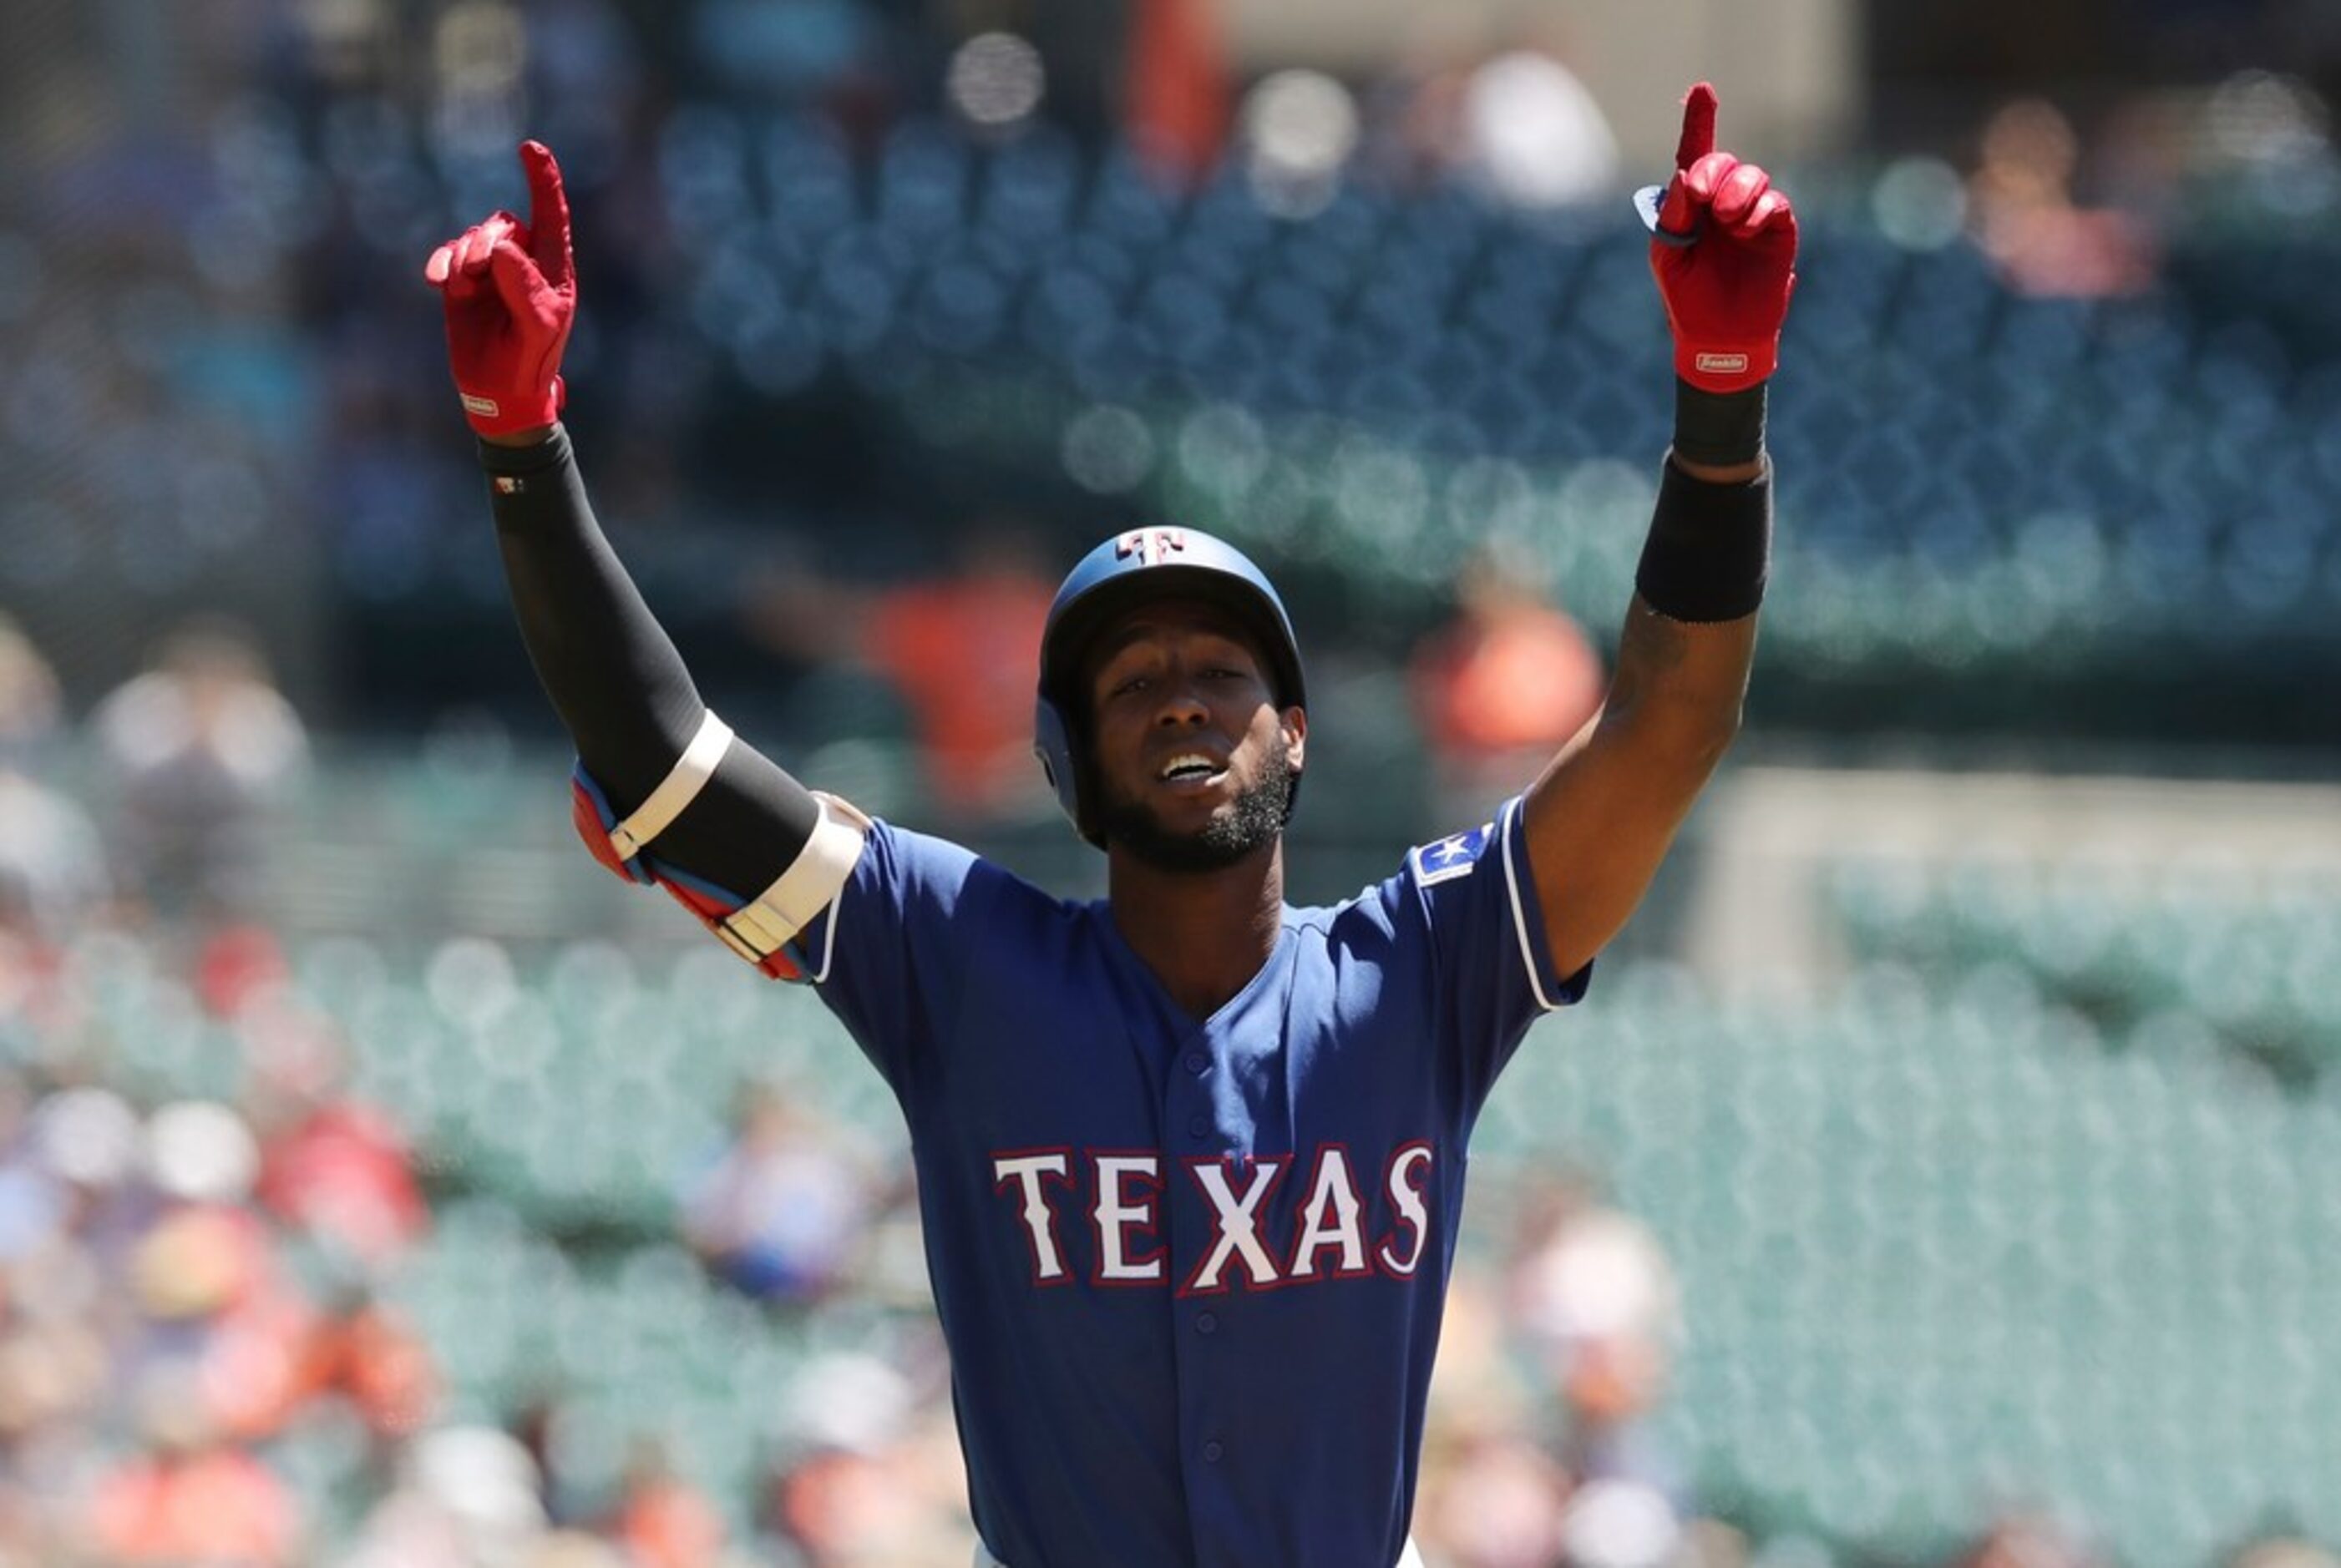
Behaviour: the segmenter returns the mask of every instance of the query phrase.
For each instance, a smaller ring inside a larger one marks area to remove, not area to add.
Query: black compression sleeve
[[[698,729],[706,710],[682,660],[612,550],[593,515],[565,432],[557,427],[544,442],[523,449],[480,443],[507,581],[525,645],[542,684],[573,738],[582,761],[620,818],[633,811],[666,776]],[[656,840],[656,858],[748,897],[762,891],[795,858],[815,827],[819,808],[800,782],[742,740],[736,740],[692,806]]]

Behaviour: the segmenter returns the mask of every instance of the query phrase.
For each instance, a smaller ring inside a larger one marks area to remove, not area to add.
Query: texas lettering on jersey
[[[1004,1222],[1020,1232],[1037,1287],[1070,1285],[1079,1277],[1062,1239],[1068,1224],[1086,1223],[1091,1244],[1088,1282],[1098,1286],[1170,1286],[1181,1296],[1260,1290],[1345,1278],[1411,1276],[1426,1254],[1434,1149],[1429,1141],[1403,1144],[1373,1171],[1360,1172],[1344,1145],[1321,1144],[1306,1165],[1296,1156],[1166,1159],[1153,1151],[1046,1148],[996,1153],[991,1167]],[[1161,1238],[1166,1185],[1175,1179],[1201,1198],[1209,1226],[1190,1258],[1174,1259]],[[1296,1172],[1304,1181],[1288,1225],[1270,1220],[1276,1192]]]

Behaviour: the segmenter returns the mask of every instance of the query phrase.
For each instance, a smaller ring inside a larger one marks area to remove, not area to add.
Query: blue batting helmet
[[[1067,575],[1051,602],[1042,640],[1035,728],[1035,749],[1068,817],[1084,839],[1102,848],[1103,837],[1092,815],[1095,800],[1085,742],[1090,698],[1081,686],[1082,657],[1095,636],[1127,610],[1147,600],[1177,596],[1194,597],[1229,610],[1252,633],[1267,662],[1279,707],[1305,706],[1305,687],[1297,641],[1282,602],[1265,574],[1240,551],[1216,537],[1190,528],[1156,527],[1124,532],[1096,546]]]

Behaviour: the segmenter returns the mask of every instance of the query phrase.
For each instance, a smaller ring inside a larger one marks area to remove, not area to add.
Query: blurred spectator
[[[244,1020],[247,1072],[243,1101],[261,1138],[261,1166],[255,1196],[279,1219],[324,1244],[352,1265],[378,1274],[427,1231],[430,1217],[404,1136],[387,1113],[351,1095],[344,1081],[346,1060],[326,1022],[282,999]]]
[[[272,683],[255,642],[232,621],[204,620],[189,624],[170,640],[151,668],[104,699],[93,719],[100,759],[117,803],[114,846],[126,883],[161,912],[221,918],[244,914],[255,907],[264,870],[264,828],[305,763],[308,744],[301,720]]]
[[[296,1501],[283,1481],[254,1455],[211,1438],[189,1407],[164,1408],[174,1396],[163,1393],[145,1426],[152,1451],[128,1457],[101,1476],[92,1495],[87,1535],[108,1564],[183,1568],[188,1564],[235,1564],[237,1568],[273,1568],[295,1562],[302,1533]]]
[[[1499,1430],[1469,1434],[1456,1447],[1439,1455],[1444,1484],[1430,1494],[1420,1516],[1419,1533],[1439,1548],[1439,1561],[1451,1568],[1550,1568],[1560,1559],[1561,1512],[1568,1487],[1566,1475],[1534,1443]]]
[[[1560,1452],[1570,1491],[1560,1522],[1564,1562],[1588,1568],[1659,1568],[1672,1559],[1682,1538],[1678,1476],[1647,1424],[1660,1398],[1681,1326],[1674,1273],[1656,1238],[1638,1220],[1601,1202],[1581,1176],[1558,1181],[1529,1205],[1524,1218],[1525,1245],[1515,1262],[1512,1286],[1517,1325],[1546,1371],[1566,1424]]]
[[[1680,1332],[1679,1300],[1672,1268],[1656,1238],[1639,1221],[1601,1201],[1585,1177],[1572,1176],[1555,1181],[1530,1207],[1523,1225],[1530,1239],[1516,1261],[1512,1284],[1517,1325],[1551,1374],[1565,1406],[1579,1426],[1596,1433],[1619,1427],[1650,1413],[1661,1394],[1669,1359]]]
[[[126,1259],[133,1299],[140,1317],[123,1352],[134,1374],[176,1394],[182,1379],[205,1430],[226,1439],[256,1439],[275,1434],[289,1423],[304,1393],[300,1381],[302,1354],[314,1327],[314,1314],[282,1265],[274,1236],[249,1200],[260,1159],[250,1131],[228,1107],[213,1102],[188,1101],[162,1107],[149,1118],[146,1132],[146,1175],[158,1203]]]
[[[1398,63],[1367,94],[1366,147],[1369,164],[1404,189],[1459,179],[1499,205],[1538,211],[1596,201],[1614,194],[1621,179],[1619,148],[1609,120],[1588,87],[1556,51],[1524,42],[1498,48],[1482,15],[1426,11]]]
[[[1227,134],[1230,111],[1227,60],[1213,6],[1205,0],[1134,0],[1127,78],[1126,134],[1150,171],[1172,186],[1190,184],[1208,175],[1219,160]]]
[[[260,921],[234,921],[199,931],[192,974],[195,994],[210,1013],[218,1017],[234,1017],[257,999],[275,996],[289,975],[281,942],[273,928]]]
[[[2157,263],[2150,237],[2135,220],[2122,212],[2077,206],[2072,187],[2080,159],[2080,140],[2067,118],[2045,100],[2024,98],[1996,110],[1982,132],[1980,165],[1969,182],[1971,212],[1978,243],[1997,264],[2011,287],[2034,294],[2097,296],[2137,293],[2152,285]]]
[[[661,1443],[646,1438],[636,1441],[623,1480],[622,1494],[609,1533],[638,1568],[716,1568],[724,1554],[727,1533],[722,1515],[705,1494],[675,1473]]]
[[[26,1458],[45,1434],[66,1429],[92,1416],[105,1391],[111,1368],[105,1344],[93,1325],[95,1274],[86,1254],[62,1238],[50,1238],[37,1249],[23,1252],[0,1265],[0,1450]]]
[[[939,807],[954,815],[986,817],[1034,795],[1037,769],[1031,756],[1032,672],[1038,666],[1041,634],[1056,585],[1041,569],[1030,537],[1012,530],[981,527],[969,532],[961,571],[951,579],[895,588],[878,596],[867,623],[865,656],[896,684],[911,704],[931,792]]]
[[[788,1397],[792,1448],[772,1469],[762,1489],[757,1523],[765,1553],[792,1568],[883,1568],[910,1563],[955,1564],[967,1555],[971,1537],[964,1520],[963,1472],[949,1422],[938,1422],[931,1444],[911,1385],[897,1369],[865,1355],[838,1354],[815,1361],[800,1374]]]
[[[757,1524],[768,1556],[803,1568],[831,1568],[845,1561],[846,1544],[867,1531],[891,1507],[885,1469],[878,1457],[846,1447],[803,1447],[772,1468],[762,1485]]]
[[[38,775],[57,729],[58,691],[48,663],[13,621],[0,614],[0,933],[13,931],[53,941],[92,914],[105,891],[104,851],[94,824],[70,799],[44,782]]]
[[[106,1087],[88,1084],[47,1095],[31,1111],[18,1155],[31,1168],[59,1184],[63,1200],[55,1216],[59,1225],[111,1262],[134,1237],[136,1222],[150,1201],[138,1186],[144,1135],[138,1115],[120,1095]]]
[[[336,1394],[346,1400],[376,1442],[385,1444],[413,1434],[426,1424],[438,1404],[439,1377],[429,1346],[400,1314],[361,1287],[350,1289],[316,1325],[305,1345],[297,1384],[304,1399]]]
[[[1456,616],[1412,651],[1409,673],[1419,723],[1433,749],[1441,820],[1461,821],[1481,814],[1538,773],[1559,748],[1581,731],[1599,710],[1607,689],[1600,660],[1577,622],[1539,596],[1532,571],[1497,548],[1474,552],[1456,576]]]
[[[1523,46],[1499,54],[1476,67],[1462,90],[1453,160],[1463,177],[1503,204],[1528,209],[1546,209],[1593,202],[1612,194],[1619,184],[1619,149],[1607,117],[1583,82],[1552,53]]]
[[[693,1247],[718,1275],[746,1295],[770,1302],[809,1302],[822,1297],[838,1284],[863,1232],[873,1203],[868,1176],[837,1133],[770,1087],[757,1085],[744,1094],[734,1140],[710,1169],[691,1184],[684,1200],[684,1229]]]
[[[864,592],[798,576],[765,589],[752,612],[757,634],[780,650],[808,660],[854,658],[892,683],[910,705],[931,804],[951,819],[981,819],[1047,808],[1047,796],[1031,753],[1033,684],[1042,629],[1056,589],[1029,533],[994,521],[962,532],[959,567],[951,576]]]
[[[432,1431],[413,1442],[405,1452],[394,1486],[366,1513],[354,1550],[338,1561],[338,1568],[503,1568],[511,1563],[558,1563],[563,1568],[619,1568],[616,1553],[583,1551],[569,1537],[548,1537],[540,1494],[543,1478],[536,1463],[515,1439],[491,1428],[464,1426]]]
[[[776,1471],[766,1484],[763,1524],[773,1552],[806,1568],[842,1568],[872,1561],[866,1543],[884,1537],[901,1511],[884,1453],[822,1444],[805,1448]]]

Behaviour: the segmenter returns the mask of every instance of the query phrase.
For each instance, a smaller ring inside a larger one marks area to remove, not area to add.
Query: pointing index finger
[[[531,139],[523,143],[518,152],[530,191],[529,253],[546,281],[557,288],[568,284],[573,276],[570,213],[559,166],[548,146]]]
[[[1685,99],[1683,122],[1675,160],[1677,170],[1686,170],[1714,149],[1717,95],[1710,83],[1701,81],[1692,86]]]

